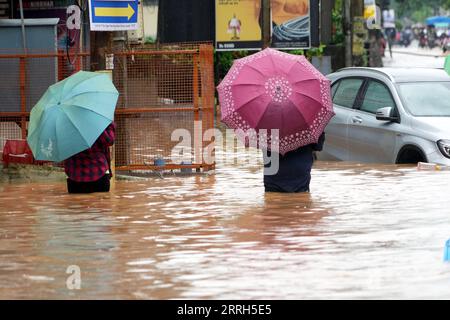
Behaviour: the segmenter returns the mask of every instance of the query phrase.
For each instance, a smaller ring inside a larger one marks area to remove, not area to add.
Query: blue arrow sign
[[[137,29],[138,15],[138,0],[90,0],[90,14],[91,30],[96,31],[129,30]]]

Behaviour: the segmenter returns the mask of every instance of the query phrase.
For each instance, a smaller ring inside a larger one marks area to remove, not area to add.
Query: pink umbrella
[[[268,48],[257,53],[235,61],[228,73],[217,87],[222,116],[221,120],[229,127],[244,133],[253,132],[260,137],[258,147],[271,149],[270,134],[266,136],[261,129],[265,129],[269,134],[274,128],[279,130],[278,150],[282,155],[287,152],[312,143],[317,143],[320,136],[329,121],[334,115],[330,90],[330,81],[311,65],[305,57],[286,53]],[[247,146],[249,139],[244,139]]]

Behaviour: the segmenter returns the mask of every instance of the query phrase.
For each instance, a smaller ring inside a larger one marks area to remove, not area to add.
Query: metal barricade
[[[211,44],[191,44],[176,44],[160,47],[143,47],[114,52],[113,81],[120,94],[115,117],[117,124],[115,151],[116,170],[167,170],[193,168],[200,170],[209,170],[214,168],[214,162],[204,157],[205,149],[212,142],[203,140],[204,132],[214,127],[214,95],[213,48]],[[90,56],[88,52],[79,52],[76,57],[69,60],[65,52],[51,53],[7,54],[0,52],[0,66],[7,65],[2,72],[0,108],[0,151],[8,139],[26,139],[30,110],[50,85],[80,70],[90,70]],[[184,139],[185,148],[179,153],[180,141]],[[52,66],[50,73],[48,65]]]

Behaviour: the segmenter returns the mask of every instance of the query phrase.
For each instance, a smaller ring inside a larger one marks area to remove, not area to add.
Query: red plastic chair
[[[34,162],[34,158],[31,150],[26,140],[7,140],[3,149],[3,161],[6,168],[10,163],[33,164]]]

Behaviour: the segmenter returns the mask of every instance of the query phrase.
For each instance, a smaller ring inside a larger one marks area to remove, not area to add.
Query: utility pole
[[[364,14],[364,1],[362,0],[352,0],[351,5],[351,13],[352,17],[359,16],[363,16]]]
[[[345,43],[345,64],[347,68],[353,66],[353,20],[355,16],[363,16],[364,8],[364,4],[363,0],[344,0],[344,21]]]
[[[347,67],[351,67],[353,63],[352,54],[352,26],[351,5],[352,0],[344,0],[344,21],[345,43],[345,66]]]
[[[271,41],[271,24],[272,26],[270,7],[270,0],[262,0],[262,12],[263,12],[262,16],[262,20],[263,48],[265,48],[270,47]]]
[[[364,0],[351,0],[351,18],[352,26],[351,30],[352,34],[352,66],[361,66],[365,63],[363,61],[364,49],[364,41],[366,37],[363,32],[364,28],[365,29],[363,20],[364,16]]]

